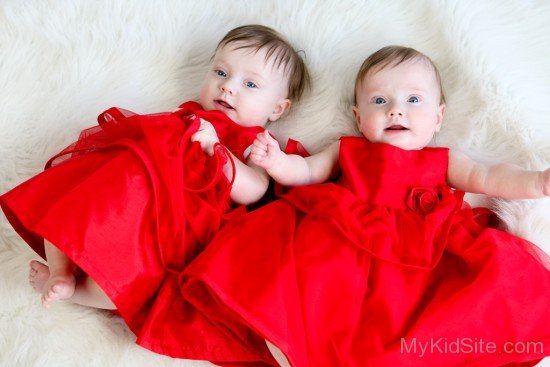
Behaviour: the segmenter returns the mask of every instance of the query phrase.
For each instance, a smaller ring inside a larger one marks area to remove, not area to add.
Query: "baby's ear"
[[[292,102],[288,99],[284,99],[279,102],[278,102],[273,111],[269,116],[268,119],[271,122],[278,120],[286,111],[290,109],[291,103]]]
[[[441,103],[438,109],[436,125],[436,127],[435,131],[438,132],[440,131],[443,119],[444,114],[446,109],[446,107],[445,103]]]
[[[354,119],[355,119],[358,126],[360,125],[360,112],[358,107],[357,106],[353,106],[352,108]]]

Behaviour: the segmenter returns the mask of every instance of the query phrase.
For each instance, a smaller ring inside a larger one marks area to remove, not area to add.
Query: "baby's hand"
[[[542,184],[543,194],[546,196],[550,196],[550,168],[542,172],[541,171],[542,179]]]
[[[213,149],[214,145],[219,142],[219,139],[213,125],[209,122],[201,118],[200,121],[200,126],[198,130],[191,136],[191,141],[195,142],[199,142],[201,147],[204,152],[211,156],[214,154]]]
[[[251,150],[250,158],[252,162],[261,167],[267,170],[271,169],[279,162],[281,158],[284,154],[281,150],[279,144],[276,139],[271,136],[267,130],[265,132],[259,133],[253,143]]]

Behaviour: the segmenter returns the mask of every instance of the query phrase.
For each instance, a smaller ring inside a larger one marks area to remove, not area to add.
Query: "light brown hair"
[[[292,100],[299,100],[306,89],[310,89],[311,83],[310,75],[304,62],[296,50],[292,46],[281,34],[270,28],[262,25],[253,24],[238,27],[228,32],[219,43],[216,50],[229,44],[237,42],[241,42],[244,44],[236,48],[241,49],[251,48],[256,52],[266,48],[266,62],[272,61],[274,66],[278,68],[282,67],[285,75],[287,75],[289,80],[288,93],[288,98]]]
[[[440,104],[445,103],[445,97],[442,86],[439,70],[430,58],[424,54],[412,48],[400,46],[386,46],[371,54],[363,63],[360,68],[355,81],[354,104],[357,104],[356,96],[358,88],[369,71],[374,70],[380,70],[388,66],[396,66],[408,60],[422,60],[428,63],[433,68],[440,90]]]

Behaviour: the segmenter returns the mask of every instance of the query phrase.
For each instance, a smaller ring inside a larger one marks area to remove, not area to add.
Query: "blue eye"
[[[386,100],[385,99],[381,97],[377,97],[376,99],[375,97],[374,103],[377,104],[382,104],[386,103]]]
[[[418,103],[420,101],[418,97],[414,96],[411,96],[407,101],[407,102],[414,103]]]
[[[227,74],[222,70],[215,70],[216,74],[219,76],[223,77],[227,77]]]
[[[246,87],[251,88],[257,88],[257,85],[254,83],[250,81],[249,81],[245,83]]]

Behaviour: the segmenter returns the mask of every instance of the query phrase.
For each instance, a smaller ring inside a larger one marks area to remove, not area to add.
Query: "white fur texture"
[[[269,127],[283,140],[290,136],[302,140],[311,151],[316,151],[342,134],[356,133],[350,110],[355,73],[366,55],[387,44],[410,45],[428,54],[440,67],[448,101],[443,130],[436,141],[486,162],[512,162],[525,167],[541,169],[550,164],[550,4],[542,0],[407,0],[229,1],[203,0],[199,1],[83,0],[3,0],[0,4],[0,187],[2,193],[41,171],[46,159],[75,139],[81,129],[94,124],[96,115],[111,106],[120,106],[143,114],[173,109],[182,101],[197,98],[199,86],[217,42],[231,27],[256,22],[277,28],[304,52],[315,81],[313,91],[283,120]],[[4,217],[0,217],[0,366],[203,366],[209,363],[174,360],[140,349],[120,319],[103,312],[60,302],[47,311],[39,305],[39,297],[27,284],[27,262],[36,256],[15,234]],[[550,199],[510,202],[481,200],[499,211],[509,230],[530,240],[550,253]]]

